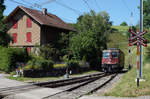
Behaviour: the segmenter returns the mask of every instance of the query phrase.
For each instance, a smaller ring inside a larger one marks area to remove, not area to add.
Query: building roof
[[[75,31],[72,27],[67,24],[58,17],[56,15],[49,13],[48,12],[45,16],[42,12],[43,11],[40,11],[28,8],[21,6],[19,6],[15,8],[16,9],[12,11],[6,19],[6,22],[20,9],[23,11],[35,20],[42,25],[48,25],[46,26],[56,27],[62,29],[73,31]]]

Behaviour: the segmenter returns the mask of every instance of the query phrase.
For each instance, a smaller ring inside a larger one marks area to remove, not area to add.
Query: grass
[[[52,80],[56,80],[61,78],[63,77],[44,77],[38,78],[24,77],[17,77],[9,76],[6,78],[19,81],[28,82],[39,82]]]
[[[112,28],[116,29],[123,34],[127,34],[125,33],[128,32],[129,26],[112,26]]]
[[[40,82],[45,81],[54,80],[63,79],[63,76],[55,77],[44,77],[38,78],[24,77],[15,77],[9,76],[6,78],[19,81],[28,82]],[[90,74],[98,72],[99,71],[92,70],[90,71],[79,74],[76,74],[70,75],[70,77],[74,77],[82,75]]]
[[[134,60],[134,64],[135,64],[132,69],[132,70],[125,74],[123,76],[120,82],[109,91],[104,94],[105,96],[109,96],[124,97],[133,97],[146,95],[150,95],[150,65],[149,67],[150,63],[145,63],[144,61],[143,70],[143,76],[145,76],[146,80],[145,82],[140,82],[140,86],[138,88],[135,81],[136,77],[136,69],[137,71],[136,64],[136,48],[134,48],[133,54]],[[145,58],[146,54],[146,53],[144,53],[144,56]],[[146,49],[144,47],[144,52],[145,52]]]

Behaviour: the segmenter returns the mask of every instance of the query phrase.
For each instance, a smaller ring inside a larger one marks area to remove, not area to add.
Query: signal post
[[[137,47],[137,86],[139,86],[140,72],[139,67],[140,69],[140,46],[148,47],[147,46],[147,40],[142,36],[148,31],[140,32],[135,32],[130,29],[129,30],[129,31],[132,35],[133,36],[129,38],[129,46],[131,46],[136,45]]]

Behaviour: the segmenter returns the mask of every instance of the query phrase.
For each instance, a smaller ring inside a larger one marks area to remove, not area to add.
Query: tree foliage
[[[128,26],[128,25],[125,21],[121,23],[120,26]]]
[[[149,28],[150,26],[150,0],[144,0],[143,4],[143,8],[144,18],[144,27]]]
[[[4,2],[4,0],[0,0],[0,45],[3,46],[7,46],[10,41],[10,37],[7,33],[7,25],[3,22],[4,18],[3,13],[5,9]]]
[[[42,57],[47,60],[52,60],[57,61],[59,59],[59,55],[60,53],[58,49],[53,47],[52,45],[48,44],[47,45],[43,45],[39,47],[40,49],[40,53],[39,53],[41,57]]]
[[[81,59],[85,58],[87,62],[88,61],[93,66],[99,65],[100,63],[102,51],[105,47],[106,49],[107,35],[110,33],[111,29],[111,24],[112,24],[109,20],[109,16],[106,12],[102,12],[97,14],[93,11],[89,12],[91,13],[87,13],[79,17],[77,21],[76,28],[77,32],[71,39],[71,49],[72,53],[76,59]]]
[[[143,14],[144,12],[143,18],[144,16],[143,22],[144,28],[146,28],[148,32],[143,36],[148,40],[149,43],[150,41],[150,28],[149,30],[150,24],[150,0],[144,0],[143,3]]]

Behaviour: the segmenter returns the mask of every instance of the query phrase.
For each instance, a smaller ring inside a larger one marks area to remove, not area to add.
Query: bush
[[[70,60],[67,62],[67,66],[69,66],[69,70],[75,71],[79,71],[80,68],[79,61],[75,60]]]
[[[52,67],[56,69],[57,68],[66,68],[66,64],[56,64]]]
[[[28,60],[27,67],[26,65],[24,69],[30,69],[39,70],[43,70],[47,71],[48,70],[52,70],[53,68],[53,64],[55,63],[51,60],[47,60],[41,57],[33,56],[31,60],[29,62]]]
[[[20,48],[10,48],[0,47],[0,70],[7,72],[10,72],[15,70],[16,68],[16,63],[19,62],[23,62],[23,63],[27,61],[28,59],[28,55],[26,51],[24,50],[26,49]]]
[[[54,61],[58,61],[59,59],[59,50],[53,47],[52,45],[48,44],[46,45],[40,46],[40,54],[43,58],[48,60],[49,59]]]

